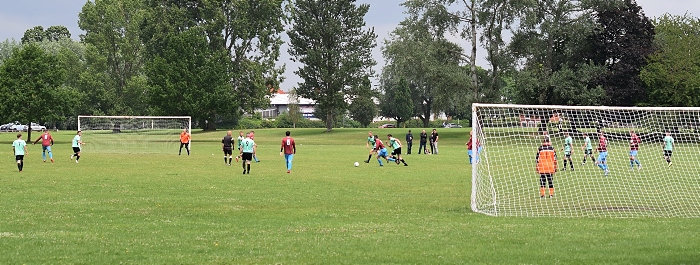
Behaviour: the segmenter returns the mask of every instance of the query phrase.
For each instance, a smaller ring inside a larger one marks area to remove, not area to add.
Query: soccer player
[[[255,151],[253,154],[253,159],[256,163],[260,162],[256,155]],[[249,135],[250,139],[253,140],[254,140],[254,131],[251,131]],[[255,144],[256,149],[257,151],[257,144]]]
[[[641,141],[640,137],[633,131],[635,130],[630,130],[630,153],[629,151],[630,159],[630,170],[634,169],[634,165],[636,162],[637,166],[637,169],[640,170],[642,166],[638,158],[638,152]]]
[[[607,156],[607,147],[608,143],[603,131],[601,130],[599,133],[599,144],[597,150],[599,153],[598,157],[596,161],[596,165],[603,170],[604,170],[604,174],[606,177],[609,173],[608,167],[606,162]]]
[[[472,143],[473,139],[473,131],[470,131],[470,137],[467,143],[466,142],[466,147],[468,151],[469,161],[470,164],[474,163],[478,163],[478,157],[481,152],[481,151],[483,149],[477,137],[476,145],[477,143],[477,152],[476,156],[474,156],[472,148],[473,147]]]
[[[545,137],[542,145],[538,149],[536,157],[536,170],[540,177],[540,197],[545,199],[546,189],[548,185],[549,191],[549,196],[551,199],[554,195],[554,191],[553,178],[557,170],[557,161],[556,152],[552,145],[549,137]]]
[[[256,151],[256,147],[254,141],[250,138],[250,134],[248,134],[246,138],[243,141],[241,150],[239,155],[241,156],[243,169],[244,169],[243,174],[247,174],[246,173],[250,174],[250,164],[252,160],[253,155]]]
[[[593,162],[593,150],[590,138],[587,134],[587,133],[584,132],[583,135],[585,137],[584,140],[584,144],[581,148],[581,150],[584,150],[584,156],[583,160],[582,165],[585,165],[586,161],[586,160],[589,156],[590,158]]]
[[[375,148],[374,149],[377,153],[377,160],[379,164],[379,165],[383,167],[383,162],[382,164],[381,158],[385,158],[387,160],[387,164],[389,161],[388,154],[386,149],[384,145],[381,140],[380,140],[378,135],[374,135]]]
[[[224,155],[224,162],[229,166],[231,166],[232,158],[233,160],[232,151],[232,147],[234,143],[234,141],[232,137],[232,131],[228,131],[226,136],[222,139],[222,148]]]
[[[71,161],[74,157],[76,158],[75,163],[79,163],[79,160],[81,156],[81,146],[85,144],[81,141],[82,132],[81,131],[77,131],[77,133],[74,137],[72,141],[72,146],[74,154],[71,155]]]
[[[392,158],[396,163],[399,166],[400,162],[404,164],[404,166],[408,166],[404,159],[402,158],[401,154],[402,150],[401,147],[402,147],[401,143],[399,139],[393,137],[392,134],[388,134],[389,143],[393,150],[391,154]]]
[[[42,154],[43,162],[46,162],[46,153],[48,152],[51,163],[54,163],[51,147],[54,143],[53,139],[51,135],[47,129],[44,129],[43,134],[33,143],[34,145],[41,140],[42,142]]]
[[[562,149],[564,152],[565,156],[564,161],[564,165],[563,169],[565,172],[567,164],[567,160],[570,164],[572,172],[574,169],[573,162],[571,158],[573,149],[573,144],[572,137],[570,136],[568,131],[567,131],[563,133],[565,137],[564,146]]]
[[[285,134],[286,135],[282,140],[282,142],[280,152],[280,156],[284,156],[285,158],[287,169],[287,173],[291,173],[293,156],[296,152],[295,142],[294,140],[290,135],[290,131],[286,131]]]
[[[191,136],[187,129],[183,129],[183,131],[180,135],[180,143],[181,143],[179,151],[179,155],[181,155],[181,151],[183,147],[184,146],[187,152],[188,156],[190,155],[190,150],[189,146],[191,138]]]
[[[672,166],[671,155],[672,157],[672,152],[674,145],[674,139],[669,131],[667,131],[665,136],[663,140],[664,142],[664,157],[667,162],[669,168]]]
[[[242,143],[245,138],[243,131],[239,131],[239,136],[237,137],[238,147],[239,152],[241,151],[242,147]],[[241,159],[240,155],[237,155],[235,159],[237,163],[240,157]]]
[[[375,136],[374,137],[372,131],[369,131],[366,145],[366,148],[370,148],[370,144],[371,144],[371,149],[370,149],[368,159],[363,162],[368,163],[371,159],[372,155],[375,151],[376,147]]]
[[[13,150],[17,164],[17,165],[19,172],[23,171],[24,160],[24,156],[28,154],[26,143],[22,138],[22,134],[20,133],[18,134],[17,135],[17,139],[13,142],[12,147],[13,145]]]

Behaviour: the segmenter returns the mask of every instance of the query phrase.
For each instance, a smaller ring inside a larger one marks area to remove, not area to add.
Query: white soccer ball
[[[359,165],[359,162],[355,162],[354,165],[355,167],[359,167],[360,163]]]

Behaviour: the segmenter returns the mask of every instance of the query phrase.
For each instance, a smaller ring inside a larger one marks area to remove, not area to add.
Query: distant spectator
[[[412,147],[412,143],[413,137],[410,129],[406,135],[406,140],[407,150],[407,154],[411,154]]]
[[[421,134],[420,135],[420,142],[419,149],[419,153],[420,155],[422,150],[424,154],[427,154],[427,148],[426,144],[427,142],[428,136],[425,130],[422,130]]]

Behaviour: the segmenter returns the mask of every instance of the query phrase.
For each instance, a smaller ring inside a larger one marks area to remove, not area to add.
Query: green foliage
[[[100,0],[86,2],[79,14],[78,26],[87,33],[80,37],[87,47],[86,57],[87,71],[80,79],[80,90],[97,104],[83,108],[83,114],[136,115],[143,115],[148,114],[146,103],[144,67],[144,45],[139,38],[141,34],[140,26],[144,21],[146,10],[143,0]]]
[[[384,84],[384,93],[380,102],[381,116],[394,119],[397,121],[397,126],[401,126],[402,123],[414,116],[414,106],[409,84],[404,78],[400,78],[396,84]]]
[[[71,35],[68,29],[64,26],[60,25],[61,26],[51,26],[45,30],[42,26],[36,26],[32,28],[25,31],[24,35],[21,40],[23,44],[35,42],[50,41],[59,41],[65,39],[70,39]]]
[[[366,79],[354,94],[356,94],[349,106],[349,115],[352,119],[354,121],[358,123],[356,127],[367,127],[377,115],[377,106],[375,103],[374,99],[377,93],[372,89],[370,80]],[[412,105],[410,109],[410,114],[414,113],[413,112]],[[408,99],[410,102],[410,94]]]
[[[516,30],[509,47],[515,59],[524,61],[524,65],[516,72],[512,74],[505,90],[510,101],[523,104],[597,105],[601,104],[606,99],[600,95],[605,95],[595,82],[604,76],[600,65],[591,64],[588,59],[583,57],[589,49],[589,39],[596,28],[595,21],[593,17],[594,11],[607,2],[554,0],[533,2],[525,8],[521,20],[520,27]]]
[[[647,63],[647,59],[654,51],[653,43],[655,33],[654,26],[644,13],[642,9],[635,1],[625,0],[619,5],[598,7],[595,17],[596,29],[590,38],[592,43],[586,57],[596,65],[604,65],[608,69],[595,84],[604,88],[607,96],[606,103],[617,106],[632,106],[646,100],[646,89],[639,76],[641,70]]]
[[[462,50],[460,46],[447,40],[442,33],[446,32],[450,28],[450,23],[436,23],[441,21],[433,21],[431,16],[422,14],[425,10],[420,9],[414,12],[409,12],[409,17],[401,23],[401,26],[394,30],[382,49],[383,55],[388,64],[383,68],[380,83],[384,91],[391,91],[393,86],[399,83],[401,79],[405,79],[409,85],[414,108],[413,116],[419,117],[427,128],[430,117],[434,112],[448,110],[455,106],[449,98],[458,95],[464,95],[468,93],[467,74],[460,65]],[[431,27],[425,27],[427,23]]]
[[[18,49],[21,48],[22,44],[18,42],[14,39],[10,40],[11,39],[5,39],[4,41],[0,42],[0,65],[2,65],[6,59],[8,59],[12,54],[14,50],[14,49]]]
[[[344,114],[347,107],[346,98],[351,95],[350,90],[371,75],[371,67],[375,64],[370,51],[375,45],[376,34],[373,29],[364,30],[365,24],[364,17],[369,9],[369,5],[365,4],[357,6],[354,0],[296,0],[294,9],[291,17],[293,21],[292,29],[288,33],[290,40],[290,47],[289,52],[295,61],[300,62],[303,66],[295,72],[304,80],[297,89],[298,95],[315,100],[317,104],[318,117],[325,121],[327,131],[332,131],[334,120],[339,114]]]
[[[229,83],[230,78],[228,70],[229,58],[225,52],[211,49],[204,31],[199,27],[194,27],[181,32],[161,32],[162,39],[153,39],[148,42],[152,57],[146,62],[146,72],[150,89],[149,103],[156,113],[162,115],[189,115],[195,120],[200,121],[200,125],[207,125],[207,129],[215,129],[216,113],[236,113],[238,107],[231,103],[234,99]]]
[[[678,16],[666,14],[654,20],[656,31],[655,45],[659,49],[649,57],[648,64],[642,70],[640,76],[649,89],[649,104],[656,106],[682,106],[695,107],[700,106],[700,50],[697,45],[700,41],[700,19],[686,15]]]
[[[66,70],[62,68],[57,57],[47,53],[35,44],[29,44],[20,49],[15,49],[14,53],[0,67],[0,94],[4,95],[0,99],[0,116],[10,120],[16,120],[24,123],[31,122],[52,122],[64,120],[66,116],[74,114],[73,109],[79,100],[79,94],[73,88],[62,86],[66,76]]]

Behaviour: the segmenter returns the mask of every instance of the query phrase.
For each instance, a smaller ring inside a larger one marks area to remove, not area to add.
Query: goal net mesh
[[[472,184],[471,207],[476,212],[497,216],[554,217],[700,217],[700,180],[698,176],[699,164],[693,161],[699,157],[700,137],[697,127],[700,123],[700,108],[638,108],[604,107],[526,106],[513,105],[473,104],[473,128],[474,136],[472,152],[477,154],[472,165]],[[556,151],[557,171],[553,176],[554,196],[550,198],[549,181],[545,183],[545,197],[541,197],[541,175],[538,171],[537,150],[544,142],[547,137]],[[598,161],[599,131],[607,140],[607,174]],[[564,171],[565,154],[564,147],[567,132],[571,137],[573,171],[569,163]],[[636,157],[641,166],[631,159],[631,130],[641,139]],[[667,131],[674,140],[669,164],[664,151]],[[593,147],[592,160],[589,156],[583,165],[585,151],[584,134],[588,136]]]
[[[146,154],[173,153],[178,151],[180,142],[179,134],[186,128],[191,133],[191,117],[136,116],[78,116],[78,129],[83,132],[82,140],[86,143],[82,148],[86,151],[93,153],[121,153]]]

